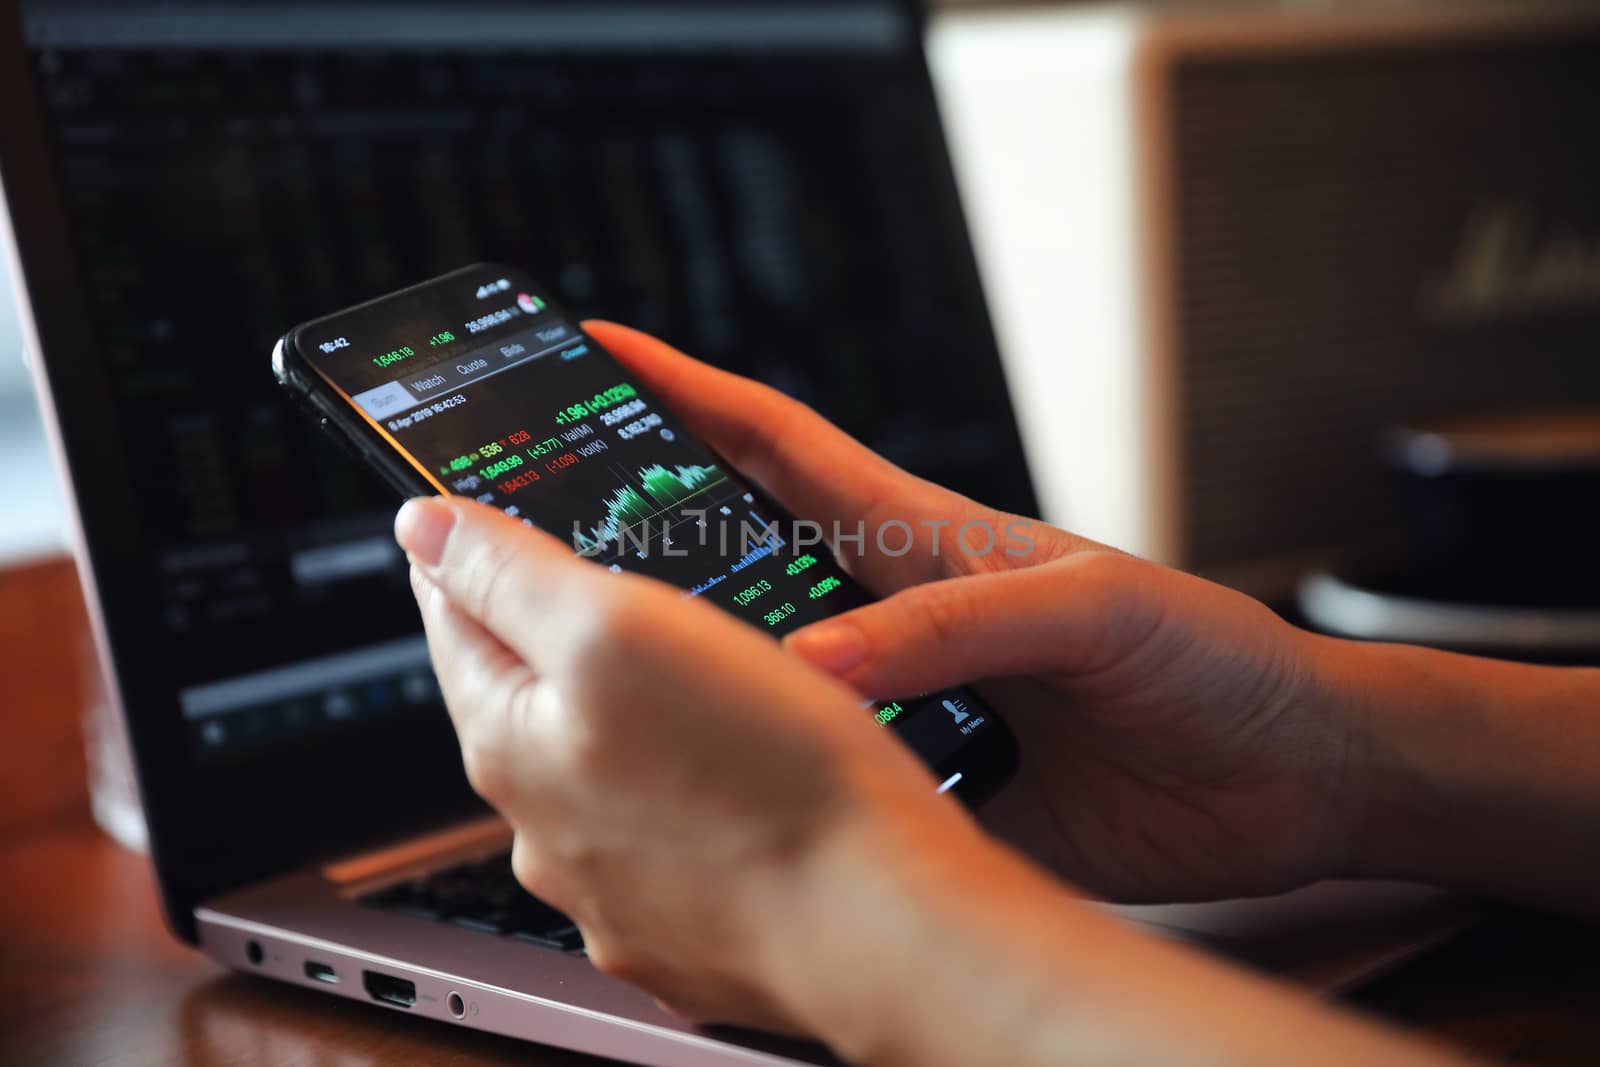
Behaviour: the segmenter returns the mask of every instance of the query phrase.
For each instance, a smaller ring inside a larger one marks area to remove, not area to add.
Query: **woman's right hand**
[[[790,635],[789,649],[869,695],[888,699],[974,681],[1019,736],[1023,764],[1018,780],[983,813],[990,827],[1074,884],[1124,902],[1272,893],[1327,876],[1343,868],[1362,802],[1347,771],[1362,738],[1344,704],[1327,698],[1311,665],[1315,640],[1247,597],[1035,522],[995,511],[900,471],[802,405],[766,387],[710,368],[635,330],[592,322],[586,327],[705,439],[798,516],[847,534],[840,562],[883,600]],[[908,529],[916,536],[910,551],[900,552]],[[875,533],[893,522],[881,545]]]

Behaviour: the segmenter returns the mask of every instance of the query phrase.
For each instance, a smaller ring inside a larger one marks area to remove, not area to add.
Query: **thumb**
[[[553,536],[525,526],[498,510],[457,496],[408,500],[396,517],[395,536],[413,564],[461,615],[484,628],[535,670],[542,672],[564,655],[572,654],[579,636],[571,620],[593,615],[629,591],[623,582],[576,556],[573,550]]]
[[[926,692],[979,680],[1046,672],[1087,673],[1111,661],[1125,645],[1141,599],[1116,578],[1127,558],[1112,554],[1084,553],[1042,567],[964,577],[912,587],[886,599],[798,630],[784,641],[788,651],[872,697],[886,698]]]

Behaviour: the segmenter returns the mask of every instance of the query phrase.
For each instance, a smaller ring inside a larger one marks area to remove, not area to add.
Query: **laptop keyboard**
[[[486,859],[472,861],[378,890],[359,898],[363,904],[422,919],[450,923],[479,933],[505,937],[546,948],[578,953],[584,948],[580,932],[568,917],[525,891],[513,877],[509,852]]]

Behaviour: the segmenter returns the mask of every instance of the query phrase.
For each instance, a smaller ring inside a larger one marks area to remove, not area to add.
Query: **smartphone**
[[[709,602],[774,638],[871,600],[840,566],[816,526],[798,522],[693,435],[532,279],[503,265],[476,265],[293,328],[277,343],[272,359],[276,378],[334,438],[404,497],[453,494],[475,499],[572,543],[574,551],[613,571],[648,574]],[[862,706],[861,714],[899,735],[936,774],[941,788],[975,807],[1014,775],[1019,751],[1009,728],[972,691],[957,689]]]

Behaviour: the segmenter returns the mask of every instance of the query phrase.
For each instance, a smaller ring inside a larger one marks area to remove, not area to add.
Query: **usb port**
[[[411,981],[365,970],[363,970],[363,984],[365,989],[374,1000],[410,1010],[416,999],[415,985]]]
[[[314,980],[330,984],[337,984],[339,980],[338,974],[332,966],[317,961],[307,960],[304,964],[304,972],[307,977]]]

